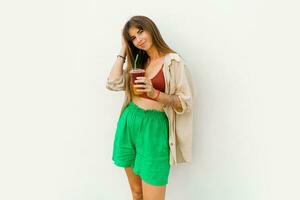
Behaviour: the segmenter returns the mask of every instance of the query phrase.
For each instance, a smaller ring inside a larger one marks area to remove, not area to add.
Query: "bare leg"
[[[128,178],[128,182],[129,182],[133,198],[133,200],[143,200],[142,182],[140,176],[136,175],[133,171],[133,168],[131,167],[126,167],[125,170],[126,173]]]
[[[151,185],[142,181],[143,196],[143,200],[164,200],[165,198],[166,186],[157,186]]]

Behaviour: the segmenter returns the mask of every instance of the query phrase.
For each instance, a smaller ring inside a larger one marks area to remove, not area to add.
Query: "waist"
[[[136,105],[145,110],[153,109],[156,110],[163,112],[164,112],[163,106],[164,105],[154,100],[152,100],[133,95],[132,100]]]

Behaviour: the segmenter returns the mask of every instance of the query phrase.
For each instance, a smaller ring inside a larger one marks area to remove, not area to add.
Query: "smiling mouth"
[[[142,46],[140,47],[144,46],[145,42],[139,46]]]

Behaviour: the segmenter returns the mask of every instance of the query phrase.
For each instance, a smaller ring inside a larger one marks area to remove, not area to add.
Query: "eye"
[[[143,32],[143,30],[140,30],[138,33],[140,36]]]
[[[138,29],[140,30],[136,33],[140,34],[145,30],[141,29]],[[137,38],[134,37],[130,40],[132,41]]]

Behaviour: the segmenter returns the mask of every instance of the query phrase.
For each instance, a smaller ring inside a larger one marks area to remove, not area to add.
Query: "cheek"
[[[134,41],[130,41],[130,43],[132,43],[135,47],[136,43],[135,41]]]
[[[147,35],[148,36],[144,38],[149,42],[152,43],[152,38],[151,37]]]
[[[135,47],[137,47],[137,42],[133,41],[135,42],[132,42]]]
[[[143,35],[143,39],[148,40],[146,41],[150,41],[151,37],[150,39],[149,35]]]

